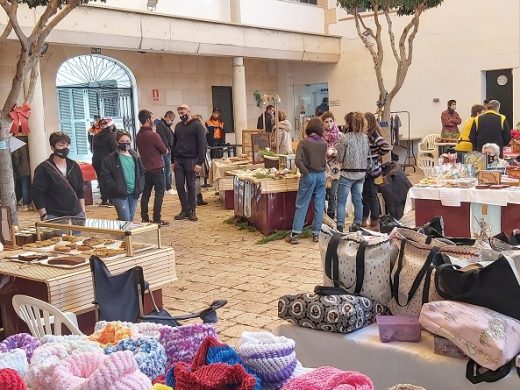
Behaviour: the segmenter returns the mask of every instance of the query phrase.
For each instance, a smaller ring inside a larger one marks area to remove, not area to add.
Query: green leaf
[[[418,7],[424,7],[428,9],[436,7],[442,4],[444,0],[377,0],[380,9],[397,9],[397,13],[399,16],[406,15],[412,15]],[[374,10],[376,0],[338,0],[338,5],[347,10],[351,10],[356,9],[361,10],[365,9],[370,10]]]
[[[31,8],[35,8],[39,6],[45,6],[49,5],[50,0],[19,0],[19,3],[26,4]],[[97,0],[80,0],[79,3],[82,4],[86,4],[90,2],[97,2]],[[68,0],[63,0],[59,1],[59,7],[61,7],[69,2]],[[104,3],[107,1],[105,0],[101,0],[99,1]]]

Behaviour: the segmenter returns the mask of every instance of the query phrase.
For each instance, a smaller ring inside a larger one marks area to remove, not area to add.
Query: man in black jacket
[[[43,220],[65,216],[70,216],[85,217],[84,182],[81,170],[78,164],[67,157],[70,150],[70,145],[71,141],[69,136],[62,132],[55,132],[50,135],[49,141],[53,153],[49,159],[39,164],[35,171],[31,191],[31,199],[33,200],[41,220]]]
[[[100,206],[113,207],[105,191],[104,184],[101,179],[101,170],[102,162],[106,156],[116,151],[117,151],[117,143],[115,137],[115,125],[112,119],[107,118],[99,121],[99,126],[101,129],[93,138],[92,145],[93,155],[92,160],[92,164],[97,176],[101,198]]]
[[[511,140],[511,129],[505,116],[499,113],[500,107],[499,101],[495,100],[491,100],[486,105],[486,111],[482,114],[476,117],[472,126],[470,133],[470,140],[473,145],[473,150],[480,152],[484,144],[493,143],[498,145],[500,149],[500,158],[503,158],[503,147],[508,145]]]
[[[264,128],[264,114],[261,114],[258,118],[257,125],[257,129],[264,129],[265,127],[266,132],[272,133],[273,125],[274,112],[275,110],[273,105],[269,105],[266,107],[265,114],[265,120],[266,124]]]
[[[182,210],[174,219],[179,220],[188,219],[192,221],[197,221],[196,211],[196,191],[195,184],[196,176],[201,172],[205,159],[207,144],[205,129],[199,120],[191,117],[191,110],[188,105],[184,104],[177,109],[181,122],[175,126],[174,139],[174,146],[172,150],[173,167],[175,175],[175,182],[177,191],[181,204]]]
[[[174,136],[171,127],[175,118],[175,113],[171,111],[167,111],[162,119],[158,123],[156,126],[156,132],[161,138],[163,142],[168,150],[168,153],[163,155],[164,167],[165,185],[165,189],[168,194],[173,194],[171,184],[171,151],[173,147],[174,140]]]

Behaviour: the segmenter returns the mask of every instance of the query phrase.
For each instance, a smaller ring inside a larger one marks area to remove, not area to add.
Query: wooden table
[[[88,264],[74,269],[64,269],[35,264],[26,264],[10,261],[4,258],[8,254],[13,254],[17,252],[4,252],[0,261],[0,276],[10,276],[9,281],[0,288],[0,308],[5,334],[7,336],[17,333],[29,331],[24,322],[17,316],[12,307],[11,301],[13,295],[20,294],[28,295],[48,302],[61,310],[74,312],[78,317],[78,322],[81,330],[87,334],[92,332],[94,325],[94,298],[90,268]],[[138,253],[131,257],[122,257],[104,261],[113,274],[121,273],[135,266],[143,266],[145,279],[149,283],[157,303],[162,307],[162,292],[161,288],[177,280],[175,266],[175,253],[172,247],[166,247],[159,249],[151,249]],[[151,310],[151,306],[145,303],[145,311]]]

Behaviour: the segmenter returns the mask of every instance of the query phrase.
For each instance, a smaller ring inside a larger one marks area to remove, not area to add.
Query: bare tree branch
[[[19,39],[21,45],[24,50],[28,50],[29,46],[27,36],[23,32],[17,18],[18,0],[12,0],[9,2],[5,0],[0,0],[0,6],[3,8],[7,15],[14,31]]]
[[[32,99],[33,99],[35,90],[36,82],[39,76],[39,60],[36,60],[33,66],[32,65],[31,73],[29,81],[29,85],[27,91],[25,95],[24,102],[27,103],[31,103]]]
[[[387,22],[388,30],[389,37],[392,50],[397,63],[398,63],[402,60],[401,59],[397,50],[396,46],[395,35],[393,31],[393,23],[390,16],[389,9],[385,7],[384,13]]]
[[[57,25],[59,23],[79,5],[79,0],[69,0],[66,6],[61,9],[52,19],[46,26],[43,30],[41,35],[46,39],[50,33]]]
[[[6,41],[13,28],[12,29],[12,25],[11,21],[9,21],[0,37],[0,46],[2,46]]]
[[[378,64],[382,65],[384,56],[384,52],[382,42],[381,36],[382,32],[382,28],[381,24],[379,20],[379,5],[378,1],[374,1],[373,3],[374,11],[374,20],[376,27],[376,35],[375,39],[377,47],[378,60]]]
[[[357,12],[357,9],[355,12],[355,19],[357,14],[357,16],[359,20],[359,22],[363,28],[365,32],[367,32],[375,41],[376,37],[371,28],[368,27],[365,23],[362,16]],[[365,37],[366,37],[366,35],[362,35]]]

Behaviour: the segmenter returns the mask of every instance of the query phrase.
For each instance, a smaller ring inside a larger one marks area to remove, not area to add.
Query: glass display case
[[[156,231],[157,243],[157,248],[161,248],[161,238],[159,225],[152,223],[139,223],[126,221],[98,219],[74,217],[60,217],[42,221],[35,222],[36,230],[37,240],[41,240],[41,228],[50,228],[65,231],[70,235],[79,234],[76,232],[89,232],[102,234],[115,235],[124,237],[127,256],[133,256],[133,237],[140,234]]]

